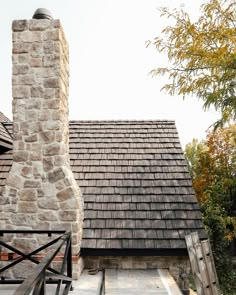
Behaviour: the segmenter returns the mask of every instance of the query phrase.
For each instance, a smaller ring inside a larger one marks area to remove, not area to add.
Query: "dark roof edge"
[[[164,249],[108,249],[88,248],[81,248],[80,254],[82,257],[87,256],[173,256],[188,256],[188,253],[186,248],[182,248]]]
[[[6,131],[10,138],[10,141],[13,142],[13,138],[12,133],[10,133],[7,127],[5,126],[11,124],[11,125],[14,123],[10,122],[1,122],[2,125]]]
[[[13,144],[12,143],[4,141],[5,140],[0,139],[0,147],[3,147],[10,150],[11,148],[12,150]]]

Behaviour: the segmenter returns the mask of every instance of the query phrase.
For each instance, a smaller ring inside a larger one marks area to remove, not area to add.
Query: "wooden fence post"
[[[195,283],[198,295],[221,295],[220,290],[216,272],[213,258],[210,246],[209,240],[207,240],[200,242],[199,237],[197,231],[186,236],[185,237],[187,247],[191,265],[193,276]]]

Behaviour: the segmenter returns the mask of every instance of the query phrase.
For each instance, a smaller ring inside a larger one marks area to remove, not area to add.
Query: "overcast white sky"
[[[152,78],[148,73],[156,66],[166,59],[152,48],[145,48],[145,41],[157,36],[164,27],[168,24],[164,19],[159,17],[157,6],[167,6],[175,8],[183,7],[195,17],[198,15],[200,5],[204,0],[191,1],[187,0],[91,0],[8,0],[0,2],[0,51],[0,79],[1,99],[0,110],[11,118],[11,36],[11,24],[14,19],[30,19],[37,8],[42,7],[49,9],[55,19],[61,19],[70,49],[70,94],[69,98],[70,112],[70,119],[82,120],[125,119],[145,120],[168,119],[175,120],[183,147],[195,137],[200,139],[205,137],[205,131],[216,119],[217,115],[214,111],[203,112],[202,103],[195,98],[189,98],[183,101],[182,97],[171,97],[160,91],[165,80],[161,78]]]

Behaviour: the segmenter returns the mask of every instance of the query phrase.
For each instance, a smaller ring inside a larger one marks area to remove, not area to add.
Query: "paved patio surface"
[[[181,295],[181,293],[173,279],[170,275],[168,271],[162,270],[111,270],[106,270],[105,277],[105,295],[125,295],[123,294],[131,295],[138,295],[136,294],[149,295],[155,294],[164,295]]]
[[[181,293],[175,282],[167,270],[120,270],[106,269],[105,274],[105,295],[151,295],[155,294],[160,295],[181,295]],[[70,295],[98,295],[98,288],[102,278],[102,272],[98,272],[97,274],[93,275],[88,274],[88,270],[84,270],[79,280],[77,281],[73,281],[74,290],[69,292]],[[0,295],[13,295],[17,285],[0,285]],[[55,285],[47,285],[47,295],[51,295],[55,294]]]
[[[102,273],[100,272],[95,275],[89,275],[87,270],[84,270],[78,281],[73,281],[73,291],[68,292],[71,295],[96,295],[99,284],[102,277]],[[0,285],[0,295],[13,295],[15,291],[19,285]],[[46,295],[53,295],[55,294],[56,286],[54,285],[47,285],[46,288]],[[64,288],[62,288],[61,295],[62,293]]]

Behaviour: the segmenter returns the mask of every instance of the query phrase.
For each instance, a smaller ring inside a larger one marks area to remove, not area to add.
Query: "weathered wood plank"
[[[197,261],[201,278],[202,279],[202,283],[205,295],[212,295],[212,293],[210,287],[210,283],[208,274],[206,264],[204,260],[202,248],[201,243],[196,243],[198,244],[195,244],[196,253]]]
[[[188,234],[190,235],[185,236],[186,243],[190,260],[190,262],[194,279],[196,285],[197,293],[199,295],[205,295],[203,288],[202,282],[202,278],[201,278],[198,264],[197,259],[196,251],[194,247],[194,244],[192,234]]]
[[[221,295],[216,271],[210,245],[209,240],[201,241],[200,243],[199,237],[197,231],[186,236],[185,235],[185,239],[189,255],[192,270],[197,290],[197,295]]]
[[[216,295],[220,295],[220,289],[216,271],[214,263],[213,255],[211,249],[209,240],[205,240],[201,242],[202,246],[203,253],[207,268],[210,282],[210,285],[212,290],[212,294]]]

